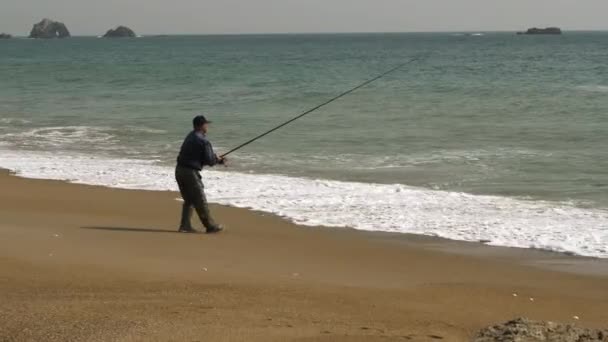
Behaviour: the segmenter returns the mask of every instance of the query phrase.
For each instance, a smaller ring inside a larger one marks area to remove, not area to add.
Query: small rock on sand
[[[561,324],[550,322],[542,322],[532,321],[525,318],[519,318],[508,322],[481,330],[473,339],[472,342],[558,342],[608,342],[608,330],[596,330],[581,328],[571,324]]]

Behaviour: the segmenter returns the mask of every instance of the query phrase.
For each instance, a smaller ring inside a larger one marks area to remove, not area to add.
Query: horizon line
[[[256,35],[260,36],[281,35],[347,35],[380,34],[430,34],[453,33],[510,33],[525,32],[526,28],[521,30],[467,30],[433,31],[356,31],[348,32],[344,31],[336,32],[308,32],[304,31],[298,32],[253,32],[231,33],[148,33],[137,33],[137,37],[180,36],[252,36]],[[573,32],[608,32],[608,28],[604,29],[562,29],[562,33]],[[82,35],[78,34],[72,34],[71,37],[92,37],[97,38],[103,36],[100,34],[86,34]],[[15,38],[28,38],[28,35],[11,35]],[[9,34],[8,32],[2,32]]]

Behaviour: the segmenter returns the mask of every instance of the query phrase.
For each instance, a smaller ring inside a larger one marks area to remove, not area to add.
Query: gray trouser
[[[217,227],[210,214],[206,197],[204,191],[204,186],[201,179],[200,173],[196,170],[180,166],[176,167],[175,175],[183,201],[183,206],[181,218],[180,229],[192,229],[191,223],[192,209],[194,207],[203,225],[208,229]]]

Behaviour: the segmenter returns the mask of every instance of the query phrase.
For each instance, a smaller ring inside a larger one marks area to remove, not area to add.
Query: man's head
[[[193,120],[193,127],[195,131],[198,131],[206,134],[208,130],[210,122],[212,121],[208,121],[203,115],[197,115]]]

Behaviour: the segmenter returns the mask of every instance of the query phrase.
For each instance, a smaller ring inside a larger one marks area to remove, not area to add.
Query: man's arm
[[[203,161],[204,165],[212,167],[218,164],[224,164],[225,160],[224,158],[221,158],[216,155],[210,142],[208,141],[204,141],[204,150]]]

